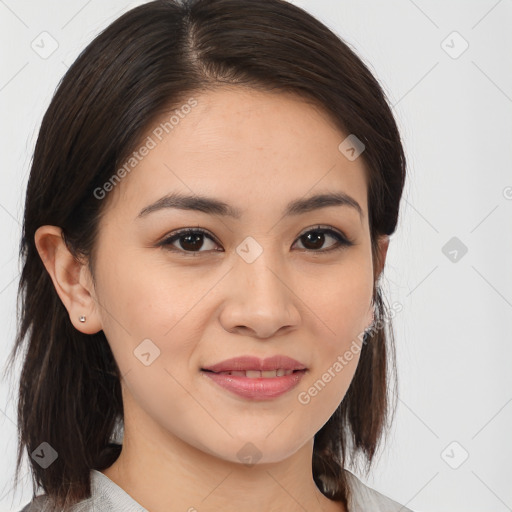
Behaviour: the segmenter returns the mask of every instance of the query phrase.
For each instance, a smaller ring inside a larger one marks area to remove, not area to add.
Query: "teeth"
[[[226,373],[235,376],[239,376],[244,377],[246,376],[246,372],[244,371],[234,371],[230,372],[223,372],[221,373]]]
[[[258,378],[262,377],[262,372],[258,371],[246,371],[246,377],[249,378]],[[266,373],[268,373],[267,371]]]
[[[293,370],[277,369],[279,370],[259,371],[248,370],[246,371],[233,371],[219,372],[219,374],[222,374],[236,376],[251,378],[271,378],[284,376],[293,373]]]

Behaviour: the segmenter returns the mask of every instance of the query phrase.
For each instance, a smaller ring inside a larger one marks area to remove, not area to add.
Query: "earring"
[[[82,323],[84,323],[86,321],[86,317],[82,315],[79,317],[79,321]]]

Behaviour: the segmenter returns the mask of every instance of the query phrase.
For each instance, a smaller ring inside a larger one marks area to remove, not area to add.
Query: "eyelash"
[[[216,240],[205,230],[200,228],[186,228],[172,233],[157,244],[157,246],[162,247],[167,250],[185,255],[196,257],[204,252],[210,252],[208,251],[185,251],[185,250],[172,247],[173,243],[183,237],[188,235],[201,234],[206,236],[217,244]],[[333,251],[341,250],[354,245],[353,241],[349,239],[339,232],[330,227],[320,225],[303,232],[298,238],[298,240],[309,233],[318,233],[316,232],[326,233],[334,238],[338,242],[328,249],[318,250],[302,249],[303,252],[312,253],[319,253],[323,254],[332,252]],[[223,251],[215,251],[219,252]]]

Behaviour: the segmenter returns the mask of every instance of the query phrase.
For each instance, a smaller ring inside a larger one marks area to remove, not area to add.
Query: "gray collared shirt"
[[[91,497],[78,503],[72,508],[72,512],[149,512],[135,501],[129,494],[100,471],[92,469],[91,474]],[[348,512],[412,512],[412,511],[366,485],[350,471],[345,470],[350,491],[348,507]],[[50,510],[46,495],[41,495],[36,497],[19,512],[56,512]]]

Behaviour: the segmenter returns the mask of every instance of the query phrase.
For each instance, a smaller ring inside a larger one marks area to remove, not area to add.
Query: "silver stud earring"
[[[84,323],[86,321],[86,317],[82,315],[79,317],[79,321],[82,323]]]

